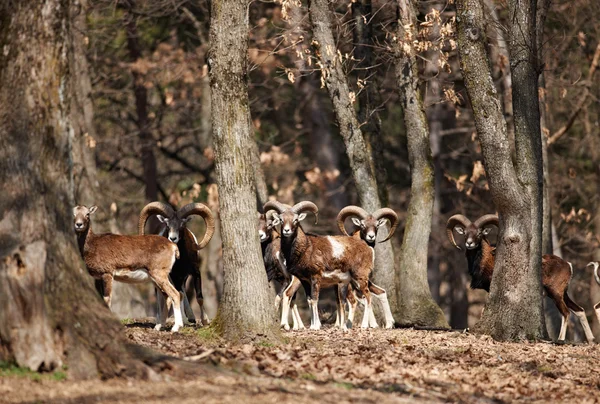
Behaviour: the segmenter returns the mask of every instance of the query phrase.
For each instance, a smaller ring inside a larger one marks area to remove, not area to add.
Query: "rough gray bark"
[[[259,242],[256,230],[256,216],[257,208],[255,192],[254,157],[249,152],[255,144],[249,118],[247,65],[248,33],[249,28],[248,12],[249,0],[216,0],[211,3],[211,15],[209,64],[211,89],[212,122],[223,247],[224,281],[224,290],[217,317],[213,323],[219,332],[231,340],[258,335],[275,336],[277,330]]]
[[[395,320],[402,325],[415,325],[439,328],[450,328],[442,311],[432,298],[427,279],[428,247],[431,226],[434,197],[434,175],[427,122],[418,85],[418,68],[416,55],[413,50],[406,54],[402,49],[402,42],[407,39],[405,27],[417,27],[417,22],[414,5],[408,0],[398,0],[399,20],[395,56],[395,78],[399,90],[407,136],[409,162],[411,170],[411,199],[409,204],[400,258],[400,269],[396,272],[397,278],[400,317]]]
[[[68,66],[71,43],[70,2],[62,0],[49,0],[45,2],[11,2],[0,5],[0,46],[3,50],[0,69],[0,179],[4,192],[0,202],[0,330],[0,361],[14,361],[17,365],[36,370],[52,370],[66,363],[70,377],[75,379],[147,374],[146,368],[125,350],[121,326],[94,291],[92,281],[80,259],[72,229],[72,208],[74,201],[71,150],[75,135],[70,116],[73,66]]]
[[[539,99],[540,121],[540,133],[542,145],[543,171],[543,211],[542,234],[542,254],[553,254],[552,231],[552,214],[550,196],[550,178],[547,145],[547,139],[549,135],[549,130],[547,122],[547,117],[548,109],[546,101],[546,87],[544,71],[541,67],[539,70]],[[537,30],[536,34],[537,44],[537,62],[539,66],[544,66],[544,54],[543,50],[544,40],[544,26],[548,10],[550,6],[551,0],[541,0],[538,5],[536,26]]]
[[[382,207],[379,197],[377,183],[374,170],[374,164],[369,147],[363,136],[351,98],[346,76],[339,59],[330,21],[331,12],[328,0],[308,0],[309,14],[317,53],[321,66],[321,73],[332,101],[334,110],[341,135],[344,141],[360,203],[365,210],[372,212]],[[390,300],[390,305],[395,318],[403,316],[397,304],[395,278],[393,267],[388,263],[395,262],[391,243],[378,243],[375,250],[375,268],[373,274],[373,282],[385,289]],[[387,229],[381,228],[378,235],[380,239],[387,237]]]
[[[457,5],[458,39],[461,68],[473,110],[477,131],[481,144],[492,197],[500,216],[500,228],[494,273],[488,302],[477,330],[500,340],[533,339],[546,336],[542,305],[541,264],[542,167],[538,101],[537,96],[537,75],[534,63],[536,58],[535,23],[535,9],[527,9],[532,5],[526,2],[517,7],[515,2],[511,2],[509,15],[511,38],[510,51],[513,88],[513,109],[515,113],[515,142],[518,165],[513,165],[509,140],[498,94],[493,84],[485,47],[485,21],[482,4],[479,0],[458,0]]]
[[[97,198],[99,190],[99,184],[97,177],[93,143],[97,138],[93,122],[94,112],[91,94],[92,90],[86,54],[86,43],[85,39],[87,30],[86,20],[87,0],[80,0],[77,5],[72,5],[73,25],[72,29],[73,35],[72,48],[70,53],[71,59],[73,87],[71,116],[74,133],[73,148],[73,175],[75,199],[76,203],[90,206],[99,203]]]

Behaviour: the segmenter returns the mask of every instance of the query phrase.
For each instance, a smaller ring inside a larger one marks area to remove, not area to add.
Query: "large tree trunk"
[[[400,16],[395,53],[395,76],[400,95],[407,135],[409,162],[411,170],[411,198],[408,209],[408,214],[400,257],[400,268],[397,273],[398,297],[401,315],[396,321],[403,325],[415,325],[439,328],[450,328],[442,311],[432,298],[427,278],[428,249],[434,199],[434,170],[432,163],[428,126],[418,85],[418,68],[415,48],[411,48],[409,53],[403,51],[402,44],[406,41],[411,45],[415,32],[404,31],[416,29],[417,23],[414,5],[408,0],[398,0],[399,16]]]
[[[360,203],[365,210],[372,212],[382,207],[374,171],[374,165],[370,150],[363,136],[354,108],[345,74],[338,56],[330,21],[331,13],[328,0],[309,0],[309,14],[321,69],[321,73],[331,99],[341,135],[344,141]],[[403,315],[397,304],[395,278],[393,266],[389,264],[395,262],[391,243],[378,243],[375,249],[375,267],[373,275],[373,281],[385,289],[390,300],[390,305],[395,318]],[[386,237],[388,233],[383,227],[378,237]]]
[[[510,16],[512,36],[510,50],[513,86],[513,108],[515,112],[515,138],[517,157],[517,168],[513,165],[510,145],[499,99],[492,81],[485,45],[485,20],[481,2],[477,0],[459,0],[457,4],[458,38],[461,67],[473,110],[477,131],[481,144],[492,197],[500,216],[500,230],[494,271],[488,303],[477,330],[501,340],[528,339],[546,337],[542,305],[541,260],[542,168],[538,102],[537,97],[537,74],[533,65],[536,57],[535,28],[535,10],[517,10],[511,2]]]
[[[119,375],[138,375],[146,373],[145,367],[131,357],[125,349],[121,326],[98,296],[79,256],[72,228],[73,185],[71,148],[74,141],[74,129],[71,123],[70,110],[74,83],[70,77],[74,67],[69,65],[71,30],[69,2],[62,0],[49,0],[45,2],[4,2],[0,8],[0,47],[4,51],[0,69],[0,178],[4,193],[0,203],[0,360],[11,361],[34,370],[52,370],[64,364],[68,365],[70,378],[112,377]]]
[[[210,48],[209,61],[211,88],[212,122],[223,247],[224,279],[224,290],[215,325],[226,338],[235,339],[258,334],[273,336],[277,331],[269,290],[256,229],[256,213],[255,178],[253,168],[255,157],[247,151],[252,151],[255,143],[249,119],[248,80],[247,75],[248,25],[248,0],[214,0],[211,5]]]

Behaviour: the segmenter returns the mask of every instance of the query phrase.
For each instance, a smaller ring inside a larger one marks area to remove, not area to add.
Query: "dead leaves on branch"
[[[467,174],[461,175],[457,178],[445,173],[445,177],[451,182],[455,184],[456,188],[459,192],[464,192],[470,196],[475,188],[480,188],[489,191],[489,185],[485,176],[485,169],[482,162],[478,160],[474,163],[472,173],[470,179]]]

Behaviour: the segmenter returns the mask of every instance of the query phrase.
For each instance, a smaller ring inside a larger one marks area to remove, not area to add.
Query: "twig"
[[[569,130],[583,108],[591,92],[590,91],[593,81],[593,77],[597,69],[600,59],[600,43],[599,41],[588,74],[588,79],[585,85],[585,89],[578,102],[575,109],[567,121],[568,122],[548,138],[547,145],[549,146],[553,144]]]

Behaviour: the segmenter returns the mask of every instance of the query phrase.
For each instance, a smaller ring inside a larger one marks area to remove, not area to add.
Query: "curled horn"
[[[292,207],[292,211],[297,214],[298,214],[305,211],[313,213],[315,216],[315,224],[317,224],[318,220],[318,208],[313,202],[307,201],[303,201],[296,204]]]
[[[447,236],[450,241],[456,248],[461,249],[456,243],[454,237],[453,230],[456,226],[460,224],[466,229],[471,223],[469,219],[463,215],[458,214],[449,218],[447,223],[446,230]]]
[[[492,214],[488,214],[483,216],[476,220],[474,224],[476,228],[483,228],[489,225],[493,225],[497,227],[499,227],[499,219],[497,215]]]
[[[600,286],[600,277],[598,273],[598,268],[599,270],[600,264],[597,262],[591,262],[586,266],[593,266],[594,270],[594,276],[596,281]]]
[[[384,242],[390,239],[393,235],[399,223],[398,218],[396,212],[389,208],[381,208],[373,213],[374,220],[378,220],[384,218],[389,219],[391,227],[388,235],[385,239],[379,242]]]
[[[171,206],[167,204],[160,202],[151,202],[144,207],[140,213],[139,221],[138,226],[138,234],[143,235],[145,234],[145,225],[147,221],[150,216],[159,214],[164,216],[168,218],[172,218],[175,216],[175,212]]]
[[[349,236],[346,230],[344,225],[345,221],[348,217],[354,216],[358,217],[362,220],[367,219],[368,213],[362,208],[357,206],[352,205],[344,207],[338,214],[337,217],[337,224],[339,229],[345,236]]]
[[[200,250],[208,244],[212,237],[214,233],[215,229],[215,221],[211,211],[207,206],[201,203],[191,203],[184,206],[177,211],[177,215],[181,220],[191,215],[197,215],[201,216],[204,220],[206,224],[206,231],[203,238],[198,245]]]
[[[270,210],[274,210],[278,213],[280,214],[289,209],[290,209],[289,205],[287,205],[275,200],[271,200],[273,201],[269,201],[263,206],[263,210],[265,214]]]

